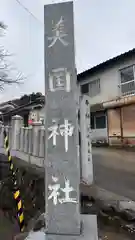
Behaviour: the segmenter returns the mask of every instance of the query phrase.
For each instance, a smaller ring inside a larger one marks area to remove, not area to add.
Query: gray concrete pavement
[[[94,176],[95,184],[96,184],[100,187],[119,195],[123,196],[135,201],[135,152],[128,152],[123,150],[119,150],[100,148],[93,148],[92,150],[93,156],[94,172]]]

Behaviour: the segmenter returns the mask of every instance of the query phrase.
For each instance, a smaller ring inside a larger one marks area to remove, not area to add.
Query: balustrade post
[[[4,145],[4,141],[3,128],[3,123],[4,122],[0,121],[0,147],[4,148],[3,147]]]
[[[12,126],[11,132],[12,130],[11,134],[12,138],[11,136],[12,140],[10,141],[12,141],[11,145],[13,150],[19,150],[19,143],[20,131],[23,124],[23,118],[20,116],[18,115],[16,115],[12,117],[12,122],[11,126]]]
[[[33,146],[32,151],[32,155],[37,157],[39,154],[39,147],[40,143],[39,138],[39,129],[41,128],[42,124],[41,122],[34,122],[32,125],[32,144]]]

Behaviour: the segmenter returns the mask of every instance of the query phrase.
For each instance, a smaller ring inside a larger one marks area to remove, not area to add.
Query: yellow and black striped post
[[[10,169],[13,177],[14,187],[14,198],[16,202],[17,208],[17,213],[20,229],[21,232],[23,232],[24,228],[24,219],[23,206],[21,198],[20,191],[17,186],[17,180],[15,171],[14,166],[12,159],[12,157],[10,153],[9,144],[9,142],[6,131],[4,128],[4,144],[8,158]]]

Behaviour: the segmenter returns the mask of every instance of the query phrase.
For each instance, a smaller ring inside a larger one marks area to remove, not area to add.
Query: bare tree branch
[[[7,27],[1,20],[0,22],[0,28],[2,29],[6,29]]]
[[[22,84],[24,80],[24,78],[21,72],[18,72],[16,68],[11,66],[11,63],[8,62],[8,58],[14,55],[9,54],[8,51],[5,50],[3,46],[0,46],[0,91],[4,90],[5,85],[18,84]],[[7,27],[1,20],[0,23],[0,38],[2,35],[3,31],[7,29]]]

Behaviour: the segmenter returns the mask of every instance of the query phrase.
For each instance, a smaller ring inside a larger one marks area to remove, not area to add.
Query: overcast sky
[[[75,27],[76,61],[77,71],[79,72],[83,71],[106,60],[131,49],[135,47],[135,0],[74,0]],[[5,49],[15,55],[12,59],[12,64],[26,76],[28,80],[25,80],[24,84],[19,87],[9,86],[11,87],[6,88],[4,92],[0,94],[0,102],[6,100],[19,96],[25,93],[30,93],[34,91],[40,91],[44,94],[44,44],[43,42],[44,38],[43,5],[54,2],[62,2],[64,1],[42,0],[19,0],[36,18],[32,17],[16,0],[0,0],[0,21],[4,21],[8,28],[5,39],[2,39]]]

